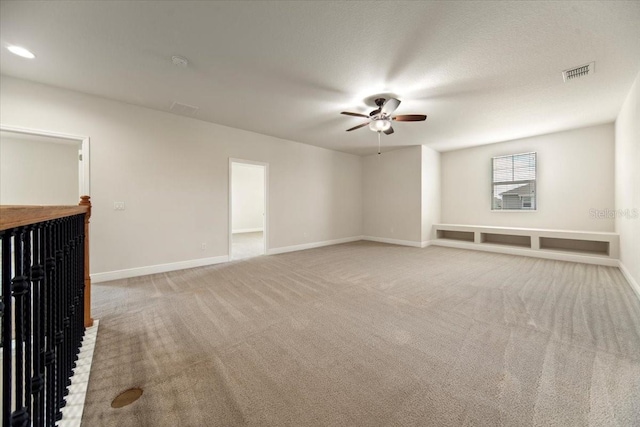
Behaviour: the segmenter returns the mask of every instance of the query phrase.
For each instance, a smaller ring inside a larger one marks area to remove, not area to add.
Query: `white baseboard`
[[[197,259],[149,266],[91,274],[91,279],[93,283],[97,283],[140,276],[179,270],[223,263],[228,261],[229,257],[226,255],[222,256]]]
[[[421,247],[424,248],[425,248],[432,245],[432,241],[430,239],[429,241],[425,241],[421,242]]]
[[[263,232],[263,228],[261,227],[257,228],[252,228],[238,229],[232,230],[233,235],[234,234],[243,233],[260,232]]]
[[[390,244],[406,246],[415,247],[421,248],[425,242],[415,241],[404,240],[394,239],[380,237],[366,236],[362,236],[362,240],[372,241],[377,242]]]
[[[93,283],[97,283],[141,276],[172,271],[192,268],[223,263],[229,261],[229,255],[199,259],[156,265],[91,274],[91,279]],[[277,248],[269,249],[267,254],[272,255],[308,249],[363,240],[361,235],[352,237],[304,244]]]
[[[517,248],[498,245],[480,244],[470,242],[456,241],[440,239],[431,241],[431,246],[439,246],[482,251],[540,258],[563,261],[618,267],[619,263],[618,259],[587,255],[573,254],[564,252],[546,251],[524,248]]]
[[[629,271],[624,264],[620,261],[619,264],[619,268],[628,282],[631,287],[635,292],[637,297],[640,299],[640,285],[633,277]]]
[[[308,243],[304,244],[275,248],[270,248],[268,251],[268,255],[273,255],[297,251],[321,247],[345,243],[353,242],[363,240],[363,236],[355,236],[351,237],[325,241]]]

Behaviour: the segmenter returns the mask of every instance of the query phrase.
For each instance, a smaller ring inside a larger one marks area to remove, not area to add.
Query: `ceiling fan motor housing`
[[[360,113],[346,112],[341,112],[341,114],[351,116],[368,118],[369,121],[353,127],[346,131],[352,131],[368,125],[371,130],[378,133],[383,132],[388,136],[394,133],[392,125],[392,121],[412,122],[413,121],[424,121],[427,116],[415,114],[409,115],[403,115],[391,116],[402,102],[395,98],[386,99],[381,97],[374,100],[378,108],[370,112],[368,116]]]
[[[382,107],[386,101],[385,98],[376,98],[374,101],[378,108],[372,111],[371,111],[369,115],[372,117],[381,113],[382,109]]]

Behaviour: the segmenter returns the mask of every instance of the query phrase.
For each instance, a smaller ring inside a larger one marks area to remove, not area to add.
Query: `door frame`
[[[268,255],[268,246],[269,210],[269,163],[243,159],[229,157],[228,194],[228,259],[229,261],[233,260],[232,249],[232,222],[233,218],[232,197],[232,167],[233,163],[255,165],[264,167],[264,201],[263,236],[263,240],[264,246],[263,251],[263,255]]]
[[[38,129],[25,128],[1,124],[0,125],[0,131],[4,131],[37,136],[51,137],[76,141],[81,144],[80,152],[82,157],[79,161],[79,189],[78,202],[81,196],[90,196],[90,138],[87,136],[74,135]]]

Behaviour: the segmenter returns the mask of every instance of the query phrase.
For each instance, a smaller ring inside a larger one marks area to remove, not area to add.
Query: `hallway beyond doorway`
[[[236,233],[232,233],[232,260],[238,260],[259,256],[264,254],[264,240],[263,231],[258,232]]]
[[[249,258],[266,254],[268,237],[268,164],[254,161],[229,158],[229,256],[230,260]],[[235,248],[237,243],[239,247]]]

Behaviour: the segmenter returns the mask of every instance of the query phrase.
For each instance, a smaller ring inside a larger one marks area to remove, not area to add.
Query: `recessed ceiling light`
[[[28,50],[24,48],[19,46],[15,46],[11,45],[6,48],[12,53],[21,57],[31,59],[35,58],[34,54]]]

